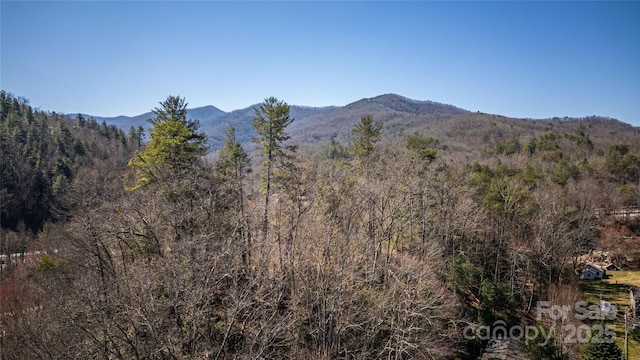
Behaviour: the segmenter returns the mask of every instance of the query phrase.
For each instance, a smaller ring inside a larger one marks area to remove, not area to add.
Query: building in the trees
[[[581,278],[587,280],[603,279],[606,275],[606,271],[603,267],[596,265],[592,263],[588,263],[578,270]]]

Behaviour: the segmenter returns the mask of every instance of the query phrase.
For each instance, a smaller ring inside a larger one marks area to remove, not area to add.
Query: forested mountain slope
[[[341,107],[321,107],[291,106],[291,115],[295,120],[288,129],[293,143],[316,144],[326,142],[334,138],[347,142],[351,130],[363,114],[372,114],[376,119],[384,121],[386,134],[406,135],[415,131],[432,134],[444,142],[466,151],[482,149],[488,139],[510,138],[542,135],[547,132],[554,132],[554,125],[560,129],[567,128],[566,132],[574,132],[578,122],[588,127],[598,127],[595,132],[609,133],[608,137],[615,136],[625,136],[630,133],[637,135],[638,129],[626,124],[607,118],[594,116],[589,118],[557,118],[540,120],[507,118],[499,115],[475,113],[449,105],[426,101],[413,100],[396,94],[385,94],[373,98],[363,99]],[[247,148],[253,136],[252,122],[259,103],[245,108],[226,113],[212,106],[190,109],[188,113],[189,118],[199,121],[203,132],[208,135],[212,150],[219,150],[223,145],[226,132],[230,126],[235,127],[237,139]],[[128,132],[131,126],[149,128],[146,120],[154,115],[151,112],[133,117],[122,116],[114,118],[95,117],[96,121],[115,125]],[[629,143],[628,139],[622,138],[621,142]]]
[[[13,359],[35,358],[254,359],[379,359],[477,359],[488,340],[475,332],[480,328],[530,326],[547,329],[555,324],[547,318],[536,321],[536,301],[570,304],[582,299],[575,271],[579,256],[601,247],[600,234],[604,224],[625,226],[627,236],[640,236],[638,219],[618,219],[613,210],[640,207],[640,136],[638,129],[608,118],[527,120],[470,112],[450,106],[386,95],[338,108],[299,108],[272,97],[249,109],[223,114],[237,129],[193,121],[182,98],[169,97],[153,110],[151,128],[144,143],[135,127],[128,136],[114,125],[33,110],[26,102],[2,92],[2,253],[27,250],[24,261],[5,257],[0,278],[0,327],[4,356]],[[564,343],[559,335],[542,346],[523,347],[528,357],[562,359],[585,350],[583,342]],[[640,248],[611,248],[617,267],[640,268]],[[224,143],[206,158],[205,129],[209,135],[225,130]]]
[[[119,173],[134,149],[140,146],[139,134],[135,131],[127,135],[114,125],[107,125],[81,116],[73,119],[58,113],[35,110],[26,100],[17,98],[3,91],[0,95],[0,129],[2,156],[2,190],[1,219],[3,228],[28,230],[33,233],[39,231],[47,220],[63,220],[68,217],[75,203],[81,200],[70,197],[70,189],[77,180],[90,172],[100,169],[106,176],[111,177]]]

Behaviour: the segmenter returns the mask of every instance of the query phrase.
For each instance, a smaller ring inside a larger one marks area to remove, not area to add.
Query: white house
[[[596,265],[592,263],[587,263],[580,271],[580,275],[582,279],[590,280],[599,279],[603,279],[606,274],[606,271],[600,266]]]

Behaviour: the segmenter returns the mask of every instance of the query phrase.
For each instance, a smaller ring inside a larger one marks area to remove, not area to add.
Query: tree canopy
[[[361,117],[360,123],[351,131],[354,136],[349,150],[352,155],[357,158],[365,158],[374,152],[376,143],[380,140],[382,133],[383,121],[378,121],[374,122],[373,115],[368,114]]]
[[[285,102],[274,97],[270,97],[265,99],[259,109],[255,109],[256,116],[253,122],[254,129],[259,136],[252,139],[258,146],[261,156],[263,156],[263,184],[265,192],[265,205],[263,219],[263,237],[266,238],[268,230],[268,212],[271,186],[274,176],[274,169],[285,167],[287,160],[291,155],[286,153],[286,149],[290,152],[295,150],[295,146],[285,146],[284,142],[290,138],[284,129],[294,121],[290,116],[290,106]]]
[[[199,161],[200,157],[206,153],[206,134],[198,132],[200,122],[187,119],[187,104],[183,97],[169,96],[166,100],[160,103],[160,107],[156,107],[152,112],[157,116],[147,121],[154,126],[149,132],[149,141],[144,150],[136,151],[134,156],[127,165],[136,169],[136,184],[129,189],[134,190],[166,178],[182,176]]]
[[[256,116],[253,121],[253,126],[258,136],[253,138],[253,142],[258,144],[261,154],[265,156],[265,161],[271,161],[276,157],[283,157],[285,148],[283,144],[289,137],[285,130],[293,121],[294,119],[290,117],[290,106],[285,102],[274,97],[270,97],[265,99],[263,103],[258,109],[254,109]]]
[[[188,116],[184,99],[172,96],[155,109],[149,143],[143,143],[142,129],[131,128],[128,136],[114,125],[31,109],[26,102],[0,91],[1,199],[0,260],[1,353],[11,359],[51,358],[158,359],[307,359],[479,359],[486,344],[482,328],[498,338],[519,326],[540,331],[522,349],[530,359],[613,358],[621,354],[615,343],[574,341],[576,316],[556,317],[551,310],[586,300],[590,302],[628,295],[624,278],[607,295],[580,279],[578,264],[602,257],[591,249],[602,248],[615,267],[640,270],[639,166],[640,134],[610,122],[527,121],[481,114],[435,117],[414,132],[411,113],[391,112],[362,116],[366,111],[339,112],[350,128],[341,132],[324,123],[318,125],[331,134],[324,147],[299,141],[301,150],[291,151],[298,135],[288,127],[293,122],[287,103],[271,97],[255,109],[254,129],[262,167],[249,159],[231,126],[216,159],[204,156],[205,138]],[[602,324],[606,341],[622,335],[623,320],[621,315]],[[122,182],[133,183],[135,174],[137,191],[125,191]],[[339,142],[349,136],[351,158]],[[550,314],[541,313],[540,301],[548,301]],[[306,123],[296,129],[312,140]],[[632,332],[630,354],[640,346]],[[262,176],[246,176],[253,166]],[[245,128],[238,128],[238,138],[246,138]]]
[[[223,179],[227,181],[237,181],[241,179],[248,166],[249,160],[248,155],[244,150],[241,144],[235,139],[235,129],[232,125],[228,130],[226,139],[223,148],[221,149],[217,163],[217,168],[218,172]]]

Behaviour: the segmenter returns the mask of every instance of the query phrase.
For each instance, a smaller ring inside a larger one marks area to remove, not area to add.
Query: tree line
[[[293,122],[286,102],[270,96],[256,109],[253,124],[259,164],[254,164],[231,128],[216,160],[206,161],[207,141],[197,122],[187,118],[185,99],[171,95],[155,109],[146,145],[134,128],[128,137],[116,129],[103,133],[99,124],[77,126],[91,128],[76,139],[87,149],[87,139],[103,137],[95,152],[76,153],[73,139],[57,127],[48,136],[59,137],[64,149],[50,149],[50,190],[61,173],[66,177],[67,215],[51,216],[30,242],[30,246],[58,250],[4,274],[0,303],[5,314],[0,316],[4,353],[11,358],[226,359],[277,359],[292,358],[337,359],[386,358],[446,359],[478,357],[484,343],[463,337],[464,326],[492,324],[499,320],[512,326],[527,320],[515,314],[531,314],[538,300],[577,294],[571,263],[595,246],[600,222],[597,211],[605,204],[638,204],[637,156],[624,144],[603,151],[590,143],[588,131],[564,136],[551,135],[520,145],[520,140],[497,144],[476,161],[464,161],[434,138],[418,133],[396,138],[384,137],[385,124],[364,113],[345,145],[334,139],[320,156],[289,142],[286,128]],[[3,110],[2,127],[28,131],[28,117],[15,114],[11,124]],[[73,160],[68,173],[53,166],[63,156]],[[569,350],[559,344],[550,350],[555,358],[565,358]],[[19,149],[21,136],[6,137],[7,149]],[[67,129],[80,121],[62,118]],[[41,114],[49,122],[56,114]]]

